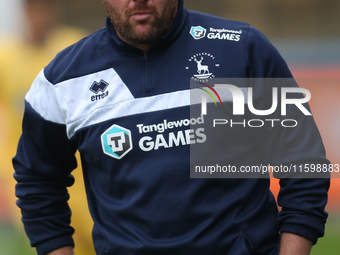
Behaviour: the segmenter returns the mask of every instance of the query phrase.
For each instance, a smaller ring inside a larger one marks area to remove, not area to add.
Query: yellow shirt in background
[[[21,134],[21,126],[24,108],[24,98],[36,76],[55,56],[59,51],[76,42],[87,35],[84,31],[76,28],[62,26],[54,30],[44,44],[40,46],[32,45],[26,42],[23,38],[9,37],[0,40],[0,156],[0,193],[6,194],[6,198],[7,204],[1,204],[0,207],[5,207],[8,212],[7,220],[18,223],[21,217],[19,209],[15,204],[16,198],[14,194],[15,181],[13,177],[14,170],[11,163],[11,160],[15,154],[19,138]],[[76,180],[75,184],[69,189],[70,195],[70,199],[69,203],[72,210],[72,224],[76,231],[74,236],[76,245],[75,253],[87,255],[95,254],[92,243],[91,232],[93,222],[89,214],[87,202],[84,187],[81,168],[79,166],[73,173]]]

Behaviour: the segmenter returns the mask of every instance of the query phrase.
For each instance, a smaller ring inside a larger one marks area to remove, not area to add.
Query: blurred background
[[[29,244],[21,223],[19,210],[15,205],[13,171],[10,160],[13,156],[19,138],[24,96],[38,72],[62,49],[104,26],[105,20],[105,12],[100,0],[10,0],[12,1],[0,0],[0,255],[36,254]],[[309,89],[312,94],[311,107],[325,144],[328,158],[335,164],[340,164],[340,155],[338,147],[340,143],[340,104],[338,99],[340,92],[340,1],[336,0],[233,0],[184,0],[187,8],[231,19],[247,22],[262,31],[278,49],[288,64],[294,76],[301,82],[300,86]],[[76,229],[75,239],[77,255],[95,255],[90,234],[92,222],[88,212],[84,189],[81,177],[81,170],[77,169],[74,173],[77,181],[71,189],[71,207],[73,211],[72,222]],[[312,254],[340,254],[340,178],[332,178],[327,209],[329,217],[325,235],[312,250]],[[275,195],[278,191],[277,180],[272,179],[271,188]]]

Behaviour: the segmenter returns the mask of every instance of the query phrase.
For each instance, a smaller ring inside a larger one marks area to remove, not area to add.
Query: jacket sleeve
[[[47,81],[42,71],[35,80],[30,90],[26,96],[24,117],[23,122],[23,132],[19,142],[17,153],[13,160],[13,165],[15,169],[14,176],[17,182],[16,188],[17,204],[21,209],[24,227],[32,246],[36,248],[39,255],[42,255],[61,247],[68,246],[75,246],[72,237],[74,231],[70,224],[70,220],[71,212],[67,202],[69,198],[67,188],[73,184],[74,178],[70,173],[77,165],[75,157],[76,147],[75,143],[68,139],[62,113],[58,107],[58,103],[54,91],[54,86]]]
[[[280,109],[270,116],[266,116],[267,119],[277,119],[279,124],[272,128],[263,129],[257,138],[265,164],[269,163],[273,166],[282,166],[294,167],[303,172],[307,168],[312,165],[329,166],[330,162],[325,158],[325,151],[321,137],[312,116],[306,116],[294,105],[287,106],[287,116],[282,116]],[[325,209],[330,181],[330,174],[323,172],[319,174],[313,174],[309,173],[279,174],[273,176],[280,178],[280,185],[281,187],[278,198],[278,205],[282,207],[282,211],[278,215],[277,221],[281,233],[286,232],[293,233],[304,237],[316,244],[318,237],[324,236],[324,226],[328,215]],[[285,62],[277,51],[264,35],[254,28],[250,27],[247,40],[246,62],[248,67],[248,73],[250,77],[259,78],[276,78],[274,79],[263,79],[260,86],[258,78],[254,83],[259,86],[254,87],[254,98],[258,99],[257,105],[261,109],[269,109],[271,105],[271,95],[273,86],[280,88],[285,87],[298,87],[292,76]],[[293,119],[297,121],[297,126],[293,128],[286,128],[281,126],[280,123],[283,119]],[[303,94],[291,93],[291,97],[299,98]],[[303,104],[309,112],[310,112],[309,105]],[[260,87],[268,85],[271,89],[265,88]]]

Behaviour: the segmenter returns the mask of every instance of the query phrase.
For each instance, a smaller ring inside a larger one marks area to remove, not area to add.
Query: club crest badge
[[[209,53],[202,52],[194,55],[189,58],[190,65],[186,67],[185,68],[185,69],[194,71],[193,72],[192,79],[199,82],[206,82],[210,79],[214,78],[215,76],[213,72],[213,71],[216,67],[220,67],[218,63],[216,63],[215,56]]]

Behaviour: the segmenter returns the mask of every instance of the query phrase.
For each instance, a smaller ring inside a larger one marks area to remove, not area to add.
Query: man
[[[26,110],[23,123],[23,133],[14,162],[16,172],[18,205],[22,210],[24,224],[32,245],[37,247],[38,254],[65,255],[73,254],[73,230],[69,225],[70,210],[67,205],[67,188],[74,182],[70,172],[76,167],[74,156],[76,150],[80,151],[89,206],[94,221],[93,236],[96,254],[279,254],[308,254],[312,245],[322,235],[327,215],[325,208],[329,179],[282,179],[279,200],[282,211],[278,214],[274,198],[269,192],[269,179],[189,179],[190,146],[208,145],[212,137],[204,134],[204,129],[198,129],[193,133],[188,126],[190,115],[190,80],[202,80],[217,77],[291,77],[289,70],[279,54],[262,34],[248,25],[186,10],[181,0],[107,0],[103,2],[108,15],[106,27],[63,51],[39,74],[26,97]],[[225,131],[225,137],[243,140],[237,150],[228,145],[219,156],[229,160],[262,162],[263,158],[273,158],[272,162],[289,164],[312,163],[327,164],[321,139],[313,122],[310,118],[293,131],[267,135],[263,142],[265,150],[256,149],[257,138],[247,132],[238,137]],[[279,230],[282,235],[279,249]],[[278,137],[281,144],[274,143]]]

